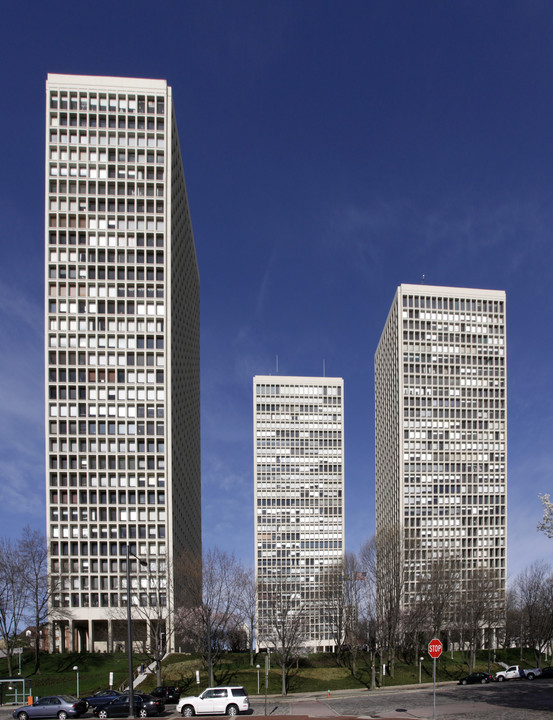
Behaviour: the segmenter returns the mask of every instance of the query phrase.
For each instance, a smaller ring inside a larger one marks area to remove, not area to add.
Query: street
[[[319,718],[354,717],[374,719],[403,718],[429,720],[433,719],[433,692],[432,683],[421,686],[390,688],[373,691],[362,690],[338,691],[330,693],[306,693],[284,697],[272,695],[267,698],[267,715],[276,720],[280,717],[288,718],[298,716]],[[463,686],[447,683],[438,686],[436,692],[436,717],[448,720],[545,720],[551,720],[553,709],[553,680],[543,680],[527,681],[522,680],[484,685],[471,685]],[[252,710],[251,716],[260,717],[265,715],[265,698],[257,696],[250,699]],[[2,706],[0,710],[0,720],[11,720],[14,706]],[[180,717],[175,714],[173,706],[169,706],[163,717],[167,719]],[[82,718],[90,720],[93,716],[88,712]]]
[[[533,720],[551,720],[553,709],[553,680],[537,680],[532,682],[522,681],[461,686],[449,683],[438,686],[436,693],[436,718],[444,717],[448,720],[519,720],[523,717]],[[431,683],[423,686],[392,688],[374,691],[340,692],[330,694],[330,698],[323,694],[282,699],[274,696],[268,699],[267,714],[273,717],[280,715],[307,715],[313,717],[350,716],[368,718],[433,718],[433,689]],[[252,703],[255,715],[264,715],[264,704],[256,698]],[[314,700],[319,707],[314,709]]]

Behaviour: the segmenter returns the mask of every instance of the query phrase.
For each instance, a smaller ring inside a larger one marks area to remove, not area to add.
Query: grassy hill
[[[31,653],[25,652],[22,657],[22,675],[30,683],[34,697],[56,692],[76,695],[76,672],[71,668],[79,666],[80,695],[85,696],[109,685],[110,671],[114,678],[113,687],[118,688],[128,680],[128,660],[125,653],[102,654],[76,653],[42,654],[40,672],[33,675],[34,661]],[[331,654],[317,654],[299,659],[290,681],[289,692],[310,692],[364,687],[346,668],[337,666]],[[196,694],[208,685],[208,676],[199,656],[194,654],[173,654],[164,661],[162,679],[163,684],[178,685],[184,693]],[[227,653],[215,669],[216,684],[241,684],[251,696],[257,694],[257,672],[255,664],[260,664],[260,690],[264,693],[264,673],[265,653],[259,655],[254,659],[254,668],[250,667],[248,653]],[[439,681],[456,680],[466,674],[467,668],[461,653],[444,653],[437,664],[437,677]],[[387,674],[383,679],[383,685],[418,684],[419,670],[418,663],[406,664],[397,662],[393,679]],[[279,694],[281,690],[281,669],[273,663],[269,675],[269,694]],[[496,651],[497,659],[507,663],[519,663],[520,650]],[[424,653],[425,659],[422,664],[422,682],[432,681],[432,660]],[[483,650],[478,657],[476,670],[488,670],[488,652]],[[155,674],[151,675],[138,688],[146,692],[157,685]],[[7,660],[0,657],[0,678],[7,678]],[[146,661],[142,655],[134,655],[134,668]],[[200,671],[200,685],[196,685],[195,671]],[[534,665],[529,651],[526,666]],[[492,673],[501,667],[492,663]],[[13,666],[17,674],[17,659]],[[4,699],[8,689],[4,686]]]

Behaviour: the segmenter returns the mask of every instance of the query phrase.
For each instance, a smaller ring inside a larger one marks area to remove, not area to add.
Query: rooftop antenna
[[[323,377],[326,377],[326,370],[325,363],[325,359],[323,359]]]
[[[422,285],[426,284],[425,283],[425,276],[423,273],[422,278]]]
[[[276,355],[276,374],[278,375],[279,370],[278,365],[278,355]]]

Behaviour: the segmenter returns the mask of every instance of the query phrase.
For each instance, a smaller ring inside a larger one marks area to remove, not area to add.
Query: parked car
[[[197,697],[191,696],[180,699],[176,707],[176,711],[181,713],[184,717],[190,717],[197,714],[225,714],[230,716],[234,716],[241,712],[247,712],[250,708],[248,695],[243,687],[239,686],[228,686],[224,687],[208,688]]]
[[[105,689],[98,691],[91,696],[86,697],[81,699],[87,702],[87,706],[94,708],[98,707],[102,707],[109,703],[116,698],[123,696],[123,693],[116,690],[110,689]]]
[[[171,704],[178,703],[180,696],[180,692],[178,687],[172,686],[160,686],[152,690],[150,694],[154,696],[154,697],[158,697],[164,700],[166,704]]]
[[[542,668],[541,673],[539,677],[546,678],[553,678],[553,668],[552,666],[549,666]]]
[[[135,709],[135,715],[141,718],[154,715],[159,715],[164,712],[165,706],[163,700],[154,697],[148,694],[138,693],[133,693],[133,697]],[[94,716],[99,718],[128,717],[129,713],[129,695],[123,695],[116,698],[106,705],[102,707],[95,708],[93,712]]]
[[[477,683],[484,684],[491,682],[493,680],[493,676],[487,673],[483,672],[476,672],[470,674],[464,678],[460,679],[458,684],[464,685],[469,684],[473,684]]]
[[[19,720],[28,720],[28,718],[59,718],[59,720],[65,720],[68,718],[78,718],[86,712],[88,706],[84,700],[80,700],[72,696],[64,695],[57,695],[53,696],[46,696],[38,699],[32,705],[28,705],[18,708],[13,711],[13,717]]]

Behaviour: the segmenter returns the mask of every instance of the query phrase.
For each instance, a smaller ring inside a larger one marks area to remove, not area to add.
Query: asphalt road
[[[326,692],[286,696],[271,696],[267,697],[267,715],[273,719],[303,716],[305,718],[328,718],[345,717],[381,720],[403,718],[411,720],[430,720],[434,717],[433,692],[432,683],[427,685],[380,689],[375,691],[342,691],[331,693],[329,698]],[[455,720],[553,720],[553,680],[520,680],[503,683],[461,686],[451,683],[441,684],[436,688],[435,719]],[[265,699],[261,697],[251,697],[252,715],[258,717],[265,715]],[[0,710],[0,720],[11,720],[14,707],[2,706]],[[168,720],[179,717],[174,713],[174,706],[168,706],[164,718]],[[82,718],[92,720],[93,716],[89,712]]]
[[[439,685],[436,690],[436,717],[448,720],[522,720],[553,720],[553,680],[540,680],[532,681],[522,680],[484,685],[460,686],[450,683]],[[305,715],[313,717],[327,717],[346,716],[364,718],[420,718],[424,720],[433,719],[433,688],[431,683],[420,687],[406,687],[369,691],[331,693],[329,698],[325,695],[288,697],[285,701],[281,698],[272,698],[273,702],[268,702],[268,715]],[[264,705],[255,698],[251,700],[255,715],[264,715]]]

